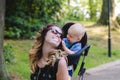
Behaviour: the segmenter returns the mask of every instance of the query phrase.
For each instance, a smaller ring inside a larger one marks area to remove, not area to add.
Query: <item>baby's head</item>
[[[76,42],[80,41],[85,33],[86,31],[83,25],[79,23],[76,23],[72,25],[68,30],[67,39],[68,37],[69,42],[73,43]]]

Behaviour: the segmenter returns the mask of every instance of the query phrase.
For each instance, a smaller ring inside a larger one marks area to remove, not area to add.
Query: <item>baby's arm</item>
[[[66,46],[64,41],[62,41],[62,46],[65,52],[69,54],[74,54],[74,52],[68,48]]]

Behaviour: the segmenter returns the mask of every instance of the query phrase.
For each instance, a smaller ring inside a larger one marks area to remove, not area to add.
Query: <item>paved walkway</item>
[[[116,60],[118,61],[111,62],[97,67],[90,69],[86,70],[86,74],[84,80],[120,80],[120,60]]]
[[[101,65],[97,67],[86,70],[85,77],[84,75],[84,80],[120,80],[120,60],[119,60],[105,64]],[[77,78],[75,79],[71,79],[74,80],[81,80]]]

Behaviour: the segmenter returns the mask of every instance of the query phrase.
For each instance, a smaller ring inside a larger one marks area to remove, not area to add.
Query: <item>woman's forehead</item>
[[[59,27],[55,26],[53,26],[52,29],[56,29],[58,31],[62,32],[62,31]]]

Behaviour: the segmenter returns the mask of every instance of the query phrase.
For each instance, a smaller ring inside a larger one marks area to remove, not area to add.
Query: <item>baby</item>
[[[62,44],[63,46],[64,51],[69,54],[74,54],[79,51],[82,47],[81,43],[80,42],[80,41],[84,35],[86,31],[83,25],[79,23],[76,23],[71,26],[70,27],[68,30],[67,37],[68,38],[63,38]],[[73,70],[72,66],[68,66],[69,75],[72,76],[72,70]],[[77,64],[77,62],[74,63]]]

